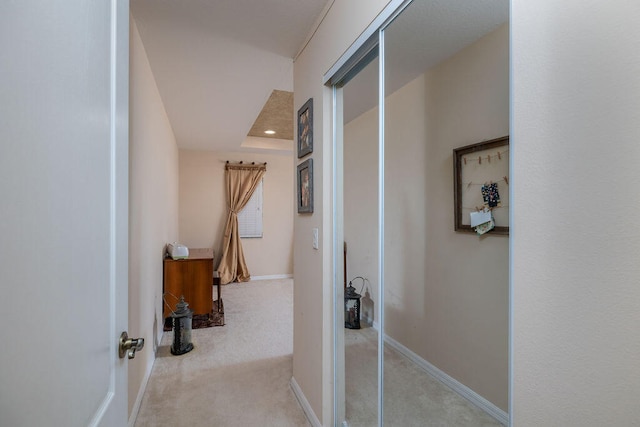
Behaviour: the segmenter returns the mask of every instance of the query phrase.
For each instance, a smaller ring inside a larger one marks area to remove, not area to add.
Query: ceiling
[[[215,151],[262,150],[291,151],[293,135],[293,59],[303,45],[325,7],[327,0],[131,0],[131,11],[141,37],[162,99],[179,147],[183,149],[211,150]],[[259,136],[260,130],[252,126],[261,124],[274,128],[277,134]],[[283,121],[288,121],[289,126],[282,126]]]
[[[509,20],[509,0],[415,0],[385,29],[385,90],[387,94],[394,92],[426,71],[497,28]],[[378,84],[379,64],[377,58],[344,87],[344,122],[346,123],[378,105]]]
[[[293,149],[293,60],[334,0],[131,0],[131,10],[141,37],[179,147],[185,149],[223,151],[263,151],[291,153]],[[394,72],[386,74],[387,93],[392,92],[451,55],[508,21],[509,0],[415,0],[389,27],[384,49]],[[372,65],[366,68],[345,87],[345,123],[377,105],[377,67]],[[263,134],[267,127],[277,131],[273,136]]]

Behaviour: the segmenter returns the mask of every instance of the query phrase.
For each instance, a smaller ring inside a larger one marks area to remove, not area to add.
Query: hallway
[[[193,330],[194,351],[181,356],[171,356],[170,348],[173,332],[165,333],[158,349],[157,358],[143,398],[135,427],[188,425],[193,426],[309,426],[306,418],[289,385],[292,374],[293,331],[292,324],[293,279],[236,283],[224,286],[222,290],[225,312],[225,326]]]

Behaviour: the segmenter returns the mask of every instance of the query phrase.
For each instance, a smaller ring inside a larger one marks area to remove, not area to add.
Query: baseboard
[[[428,373],[430,375],[450,388],[455,392],[479,408],[505,426],[509,424],[509,418],[508,414],[469,388],[430,363],[385,333],[384,339],[385,343],[406,357]],[[379,332],[378,323],[374,321],[372,327]]]
[[[415,353],[397,341],[385,334],[385,343],[386,343],[420,367],[433,377],[447,386],[464,398],[504,425],[508,425],[509,419],[508,414],[466,386],[425,360]]]
[[[293,274],[283,274],[279,275],[273,275],[255,276],[251,276],[251,281],[263,280],[267,280],[286,279],[293,278]]]
[[[304,394],[299,386],[293,376],[290,381],[290,385],[292,390],[303,410],[308,420],[312,427],[322,427],[322,425],[315,414]]]
[[[155,361],[155,354],[154,357],[146,372],[140,387],[128,421],[128,427],[134,427],[140,408],[143,396],[146,390]]]

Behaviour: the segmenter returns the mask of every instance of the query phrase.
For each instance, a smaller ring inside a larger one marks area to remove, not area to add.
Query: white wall
[[[294,214],[294,349],[293,376],[318,419],[325,425],[331,425],[333,409],[333,389],[331,363],[333,356],[332,335],[331,222],[330,186],[332,177],[326,173],[331,168],[331,137],[330,128],[331,94],[330,89],[322,85],[322,76],[384,7],[389,0],[336,0],[310,41],[294,63],[294,111],[298,109],[310,98],[314,98],[314,151],[310,157],[314,159],[314,214]],[[315,226],[320,230],[320,250],[312,249],[312,230]],[[301,163],[295,159],[295,165]]]
[[[154,362],[156,349],[162,334],[162,300],[163,281],[162,259],[165,244],[178,239],[178,149],[141,40],[135,22],[131,18],[130,55],[130,177],[129,306],[129,336],[146,338],[145,349],[128,362],[129,376],[129,410],[130,414]]]
[[[513,194],[512,249],[513,371],[512,423],[518,427],[552,425],[575,426],[638,425],[640,412],[640,230],[635,213],[640,210],[640,167],[640,54],[639,1],[613,0],[608,2],[512,0],[512,142]]]
[[[388,96],[385,107],[385,333],[505,411],[508,406],[508,237],[492,235],[481,237],[467,233],[456,233],[453,228],[453,148],[507,135],[509,131],[509,30],[505,24]],[[372,297],[377,305],[377,107],[345,125],[345,239],[351,243],[348,257],[350,276],[363,275],[375,281]],[[501,183],[500,191],[507,197],[509,189]],[[394,73],[394,64],[389,64],[386,76]]]
[[[264,176],[263,195],[263,238],[243,238],[242,242],[245,258],[252,277],[288,275],[293,274],[293,217],[294,195],[292,190],[294,177],[291,155],[262,154],[242,152],[216,152],[185,150],[179,150],[179,197],[180,201],[179,216],[179,241],[189,247],[214,247],[216,267],[220,261],[222,253],[224,229],[228,215],[225,179],[225,162],[267,162],[267,170]]]

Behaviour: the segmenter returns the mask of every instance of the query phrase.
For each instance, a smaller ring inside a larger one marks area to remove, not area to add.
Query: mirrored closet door
[[[337,205],[335,250],[345,241],[344,283],[336,278],[336,425],[362,426],[443,425],[499,425],[508,423],[508,235],[454,231],[454,190],[453,151],[457,148],[509,135],[509,61],[508,0],[488,0],[483,2],[418,0],[402,3],[363,45],[341,71],[346,78],[333,79],[336,108],[334,114]],[[360,296],[362,329],[345,328],[344,285],[350,282]],[[508,218],[508,174],[489,178],[503,195],[501,207]],[[495,156],[489,154],[486,162],[508,160],[508,147]],[[465,191],[480,194],[483,182],[469,181]],[[474,207],[463,205],[463,214],[468,216]]]

